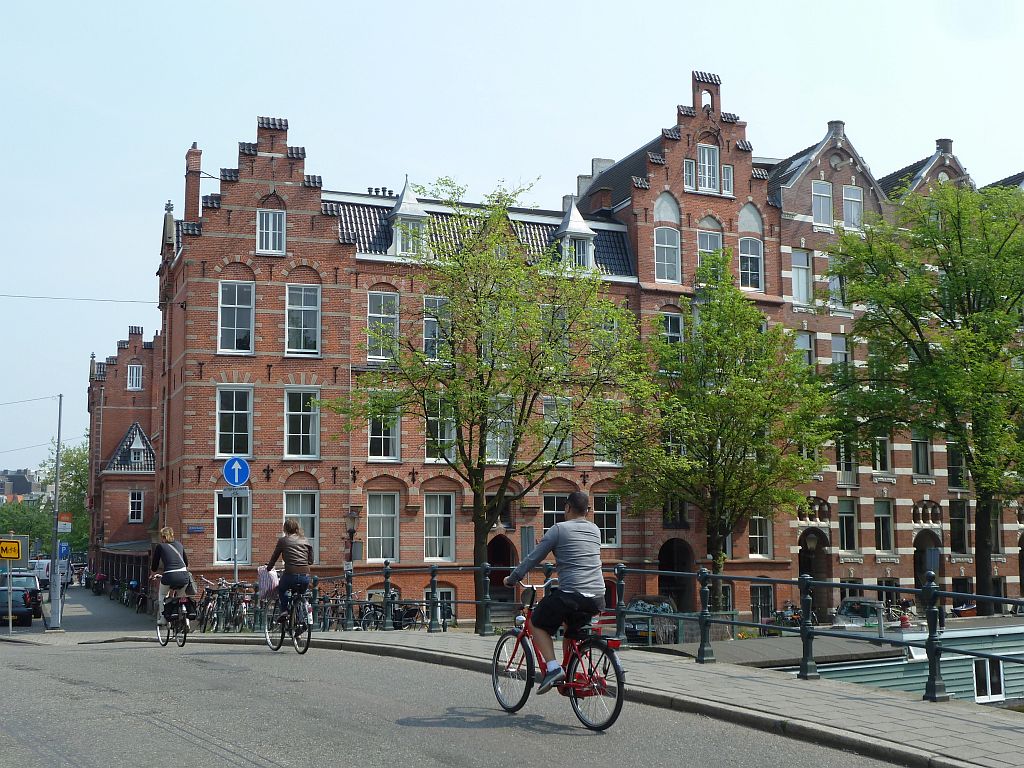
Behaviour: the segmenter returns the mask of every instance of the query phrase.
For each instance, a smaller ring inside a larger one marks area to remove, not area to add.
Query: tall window
[[[810,366],[815,364],[814,336],[811,332],[803,331],[796,332],[796,347],[805,363]]]
[[[698,190],[719,192],[719,150],[718,146],[698,145]]]
[[[853,443],[849,437],[843,436],[837,440],[836,447],[837,485],[852,486],[857,485],[856,456]]]
[[[990,527],[991,535],[991,551],[994,555],[1003,553],[1002,530],[1002,511],[997,503],[992,511]]]
[[[285,212],[280,210],[269,210],[259,209],[257,213],[257,251],[261,253],[280,254],[285,253]]]
[[[662,313],[663,328],[662,333],[663,337],[667,343],[674,344],[680,344],[683,340],[683,326],[682,315],[679,313]]]
[[[574,266],[584,269],[591,267],[590,252],[590,240],[587,238],[570,238],[570,247]]]
[[[759,585],[750,586],[752,618],[759,623],[763,622],[768,619],[772,618],[775,609],[774,598],[774,587],[771,585]]]
[[[424,497],[424,560],[454,560],[454,494],[446,493],[426,493]]]
[[[838,504],[839,542],[841,551],[857,551],[857,524],[856,503],[855,499],[849,497],[839,498]]]
[[[968,507],[966,500],[950,500],[949,505],[950,552],[954,554],[969,554],[969,547]]]
[[[555,524],[564,520],[564,509],[568,500],[568,494],[544,494],[543,499],[543,527],[545,532]]]
[[[872,467],[873,471],[881,473],[891,473],[891,454],[890,441],[888,436],[878,436],[873,439]]]
[[[680,282],[680,236],[677,229],[669,227],[657,227],[655,231],[655,252],[656,280],[668,282]]]
[[[127,367],[127,390],[142,390],[143,374],[143,366],[136,364],[129,364]]]
[[[748,521],[749,547],[749,552],[752,557],[771,557],[771,524],[769,519],[762,515],[752,515]]]
[[[597,425],[594,446],[594,464],[620,465],[621,457],[609,435]],[[614,420],[621,416],[622,406],[620,402],[614,401],[606,401],[613,410],[610,420]]]
[[[957,442],[947,439],[946,447],[948,487],[953,488],[967,488],[967,481],[963,455]]]
[[[368,318],[367,322],[368,340],[368,359],[382,360],[391,358],[394,351],[393,347],[398,334],[398,316],[399,294],[390,292],[368,292]]]
[[[218,389],[217,394],[217,454],[223,456],[248,456],[251,452],[251,423],[252,393],[251,389]]]
[[[429,400],[426,424],[425,457],[427,462],[444,462],[446,457],[450,460],[454,460],[456,451],[455,440],[455,424],[451,408],[441,397]]]
[[[284,494],[284,511],[286,517],[293,518],[299,523],[300,529],[308,540],[312,548],[314,556],[314,562],[319,562],[319,493],[308,491],[296,492],[287,490]]]
[[[763,286],[762,276],[763,272],[763,246],[760,240],[753,238],[741,238],[739,242],[740,254],[740,287],[761,290]]]
[[[143,490],[131,490],[129,500],[129,508],[128,523],[139,523],[143,522],[144,494]]]
[[[573,457],[573,447],[571,429],[571,404],[568,398],[544,397],[543,402],[543,416],[545,424],[545,438],[548,442],[545,451],[545,459],[560,464],[571,464]]]
[[[367,499],[367,560],[395,560],[398,553],[398,493],[369,493]]]
[[[317,390],[285,391],[285,455],[292,457],[316,457],[319,453],[319,410],[314,401],[320,396]]]
[[[847,306],[846,285],[845,277],[840,275],[830,274],[829,279],[829,300],[830,304],[837,308],[844,308]],[[829,259],[829,272],[831,273],[833,269],[833,258],[830,254]]]
[[[600,531],[601,535],[601,545],[611,547],[620,546],[620,500],[618,496],[612,495],[599,494],[592,497],[593,513],[593,521]]]
[[[508,462],[511,450],[513,435],[512,400],[506,397],[499,397],[492,405],[492,411],[488,417],[486,445],[486,458],[488,462],[504,464]]]
[[[424,296],[423,327],[424,354],[427,359],[436,360],[440,358],[448,335],[449,321],[448,301],[447,297],[429,296]]]
[[[368,455],[370,459],[396,461],[400,459],[400,419],[398,411],[378,417],[369,419],[369,444]]]
[[[843,219],[845,228],[854,228],[858,229],[862,226],[863,208],[863,189],[857,186],[843,185],[843,207],[844,215]]]
[[[875,548],[877,552],[893,552],[893,525],[891,500],[885,499],[874,500],[874,520]]]
[[[700,227],[709,227],[709,229],[702,229],[698,231],[698,263],[701,263],[705,255],[709,254],[722,250],[722,234],[720,226],[717,221],[711,217],[706,217],[697,225]]]
[[[683,163],[684,169],[684,188],[688,190],[694,190],[696,187],[696,165],[694,159],[684,159]]]
[[[812,204],[813,224],[832,228],[833,225],[832,188],[831,183],[823,181],[812,181]]]
[[[974,659],[975,700],[980,703],[1005,700],[1005,696],[1003,684],[1003,672],[1002,661],[998,659]]]
[[[793,250],[792,255],[792,271],[793,297],[795,302],[804,305],[810,305],[813,301],[813,265],[811,252],[804,250]]]
[[[912,470],[915,475],[930,475],[932,470],[930,456],[930,440],[928,434],[920,430],[913,430],[911,443],[912,453]]]
[[[832,352],[832,364],[838,366],[845,366],[850,362],[850,357],[847,342],[847,336],[842,334],[832,334],[831,338]]]
[[[721,167],[722,175],[722,181],[721,190],[722,194],[733,195],[733,165],[724,165]]]
[[[397,240],[397,252],[401,255],[416,255],[423,252],[425,227],[422,221],[404,219],[399,221],[395,229],[395,236]]]
[[[321,288],[316,285],[288,285],[286,292],[287,296],[286,317],[287,324],[286,333],[286,354],[317,354],[320,350],[320,306]]]
[[[215,563],[230,563],[236,561],[240,564],[250,563],[251,541],[249,497],[226,498],[217,491],[217,502],[215,516]],[[234,519],[234,536],[232,525]]]
[[[253,352],[254,300],[254,282],[220,281],[219,313],[219,352]]]

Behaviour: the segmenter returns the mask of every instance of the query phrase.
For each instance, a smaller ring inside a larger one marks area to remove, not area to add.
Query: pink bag
[[[263,598],[267,598],[274,594],[277,589],[279,581],[279,576],[277,570],[269,569],[262,565],[257,568],[258,580],[258,587],[259,595]]]

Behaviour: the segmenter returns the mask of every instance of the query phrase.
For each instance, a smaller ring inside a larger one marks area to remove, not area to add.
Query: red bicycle
[[[607,729],[618,719],[624,699],[625,675],[616,651],[620,644],[619,640],[593,634],[590,626],[585,626],[576,631],[567,631],[563,641],[563,668],[567,677],[557,687],[558,692],[569,699],[574,713],[587,729],[599,731]],[[492,662],[492,686],[499,704],[506,712],[515,713],[524,706],[536,681],[536,660],[540,656],[530,629],[530,621],[538,586],[523,584],[523,615],[516,618],[517,626],[504,632],[498,639]],[[545,589],[558,579],[549,579],[540,587]]]

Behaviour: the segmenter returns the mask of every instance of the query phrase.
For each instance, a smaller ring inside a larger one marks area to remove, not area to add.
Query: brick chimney
[[[845,123],[841,120],[832,120],[828,122],[828,127],[829,133],[840,139],[844,139],[845,129]]]
[[[193,142],[186,154],[186,169],[184,221],[199,222],[201,157],[202,151],[197,147],[197,143]]]
[[[941,153],[951,155],[953,151],[952,149],[953,139],[940,138],[936,140],[936,149]]]

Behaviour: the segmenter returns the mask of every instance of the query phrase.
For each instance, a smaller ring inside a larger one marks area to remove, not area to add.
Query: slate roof
[[[262,117],[258,117],[258,128],[266,128],[278,130],[288,130],[288,120],[282,118]]]
[[[155,454],[152,445],[137,421],[132,424],[103,468],[103,472],[134,473],[155,473]],[[143,446],[142,462],[136,463],[131,462],[131,447],[138,436]]]
[[[1024,183],[1024,170],[1022,172],[1009,176],[1001,180],[991,183],[984,188],[1003,187],[1021,187]]]
[[[781,188],[795,177],[800,171],[813,151],[819,146],[820,142],[817,142],[779,162],[772,170],[769,175],[768,194],[768,202],[776,207],[781,207]]]
[[[232,169],[226,168],[220,168],[220,179],[223,181],[230,181],[237,182],[239,179],[239,170],[236,168]]]
[[[896,171],[878,179],[878,183],[888,197],[892,197],[892,194],[896,189],[908,187],[911,183],[932,158],[933,154]]]
[[[611,189],[611,201],[613,206],[632,195],[632,191],[636,186],[633,178],[646,180],[648,156],[648,152],[656,152],[660,149],[661,137],[656,137],[626,157],[614,164],[594,178],[588,188],[590,190],[606,187]],[[675,131],[675,137],[679,139],[678,128],[665,129],[665,132]]]

